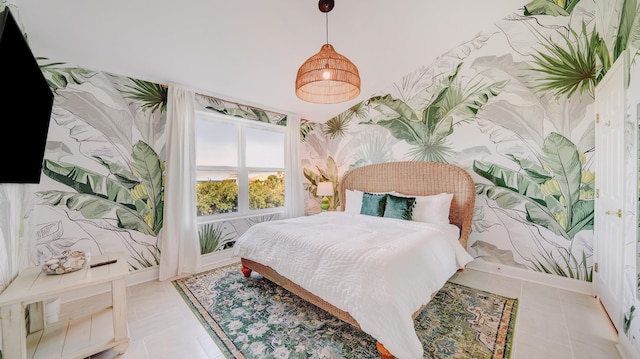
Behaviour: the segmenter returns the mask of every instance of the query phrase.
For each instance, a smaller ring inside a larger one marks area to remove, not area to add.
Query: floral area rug
[[[234,264],[173,281],[174,285],[227,358],[379,358],[375,339],[358,329],[342,321],[264,278],[258,276],[246,278],[242,275],[239,264]],[[510,358],[518,300],[504,297],[453,283],[448,282],[415,320],[416,331],[423,344],[425,358]]]

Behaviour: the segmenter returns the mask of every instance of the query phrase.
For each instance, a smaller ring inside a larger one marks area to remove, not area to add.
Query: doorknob
[[[622,211],[623,210],[619,209],[616,211],[606,211],[605,214],[610,215],[617,215],[620,219],[622,216]]]

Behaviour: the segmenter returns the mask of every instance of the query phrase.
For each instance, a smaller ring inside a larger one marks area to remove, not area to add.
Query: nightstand
[[[0,296],[0,316],[2,327],[2,357],[9,359],[21,359],[38,357],[57,358],[83,358],[111,348],[120,353],[124,353],[130,342],[127,321],[125,278],[129,275],[127,260],[125,254],[121,252],[92,257],[91,264],[117,259],[115,263],[100,266],[92,268],[88,266],[77,271],[58,275],[46,275],[40,267],[33,267],[23,270]],[[111,292],[111,304],[103,308],[92,308],[88,310],[80,310],[72,316],[54,323],[45,323],[44,301],[72,292],[89,291],[94,287],[108,285]],[[25,309],[29,305],[29,329],[26,322]]]

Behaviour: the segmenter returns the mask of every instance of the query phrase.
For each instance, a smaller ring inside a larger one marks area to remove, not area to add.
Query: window
[[[201,218],[208,216],[237,216],[281,211],[284,206],[284,154],[285,128],[286,127],[212,113],[196,112],[195,131],[196,155],[196,195],[197,215]]]

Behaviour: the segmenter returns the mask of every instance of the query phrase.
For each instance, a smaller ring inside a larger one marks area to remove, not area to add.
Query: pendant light
[[[296,96],[301,99],[308,102],[323,104],[339,103],[353,99],[359,95],[360,91],[360,79],[357,67],[346,57],[336,52],[328,40],[328,14],[334,7],[334,0],[320,0],[318,5],[321,12],[325,13],[326,17],[326,44],[323,45],[318,53],[307,59],[299,69],[296,78]]]

